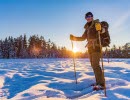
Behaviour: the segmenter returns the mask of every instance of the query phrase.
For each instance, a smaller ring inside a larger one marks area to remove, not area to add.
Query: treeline
[[[53,41],[52,43],[50,39],[47,41],[45,40],[43,36],[33,35],[28,38],[30,39],[27,39],[26,35],[21,36],[23,35],[20,36],[16,38],[14,38],[10,36],[4,40],[0,40],[0,58],[65,58],[72,57],[72,52],[68,50],[64,47],[58,47]]]
[[[118,47],[115,45],[113,45],[113,47],[109,49],[107,47],[106,49],[103,54],[104,54],[104,57],[117,58],[130,58],[130,43],[126,43],[124,46],[120,46]]]
[[[69,50],[66,49],[66,47],[61,47],[57,46],[54,42],[53,43],[50,39],[46,41],[43,36],[33,35],[31,36],[27,39],[26,35],[22,35],[16,38],[11,37],[13,36],[8,36],[10,37],[3,39],[5,40],[0,40],[0,58],[8,58],[6,59],[13,58],[69,58],[73,57],[73,52]],[[117,58],[130,58],[130,43],[126,43],[124,46],[120,47],[116,47],[114,44],[112,48],[106,48],[106,50],[102,52],[104,57]],[[85,53],[79,52],[75,53],[75,57],[78,58],[88,58],[88,52],[86,51]]]

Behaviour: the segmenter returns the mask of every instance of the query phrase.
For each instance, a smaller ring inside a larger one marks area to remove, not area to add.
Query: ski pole
[[[109,62],[109,57],[108,48],[106,46],[105,55],[105,59],[106,57],[108,64]]]
[[[108,48],[106,46],[107,52],[107,56],[108,62],[109,64],[109,55]]]
[[[73,51],[73,59],[74,68],[74,72],[76,83],[77,85],[77,79],[76,74],[75,61],[75,55]],[[73,41],[71,39],[72,49],[73,50]]]
[[[103,75],[102,73],[103,76],[102,76],[104,79],[104,92],[106,97],[106,85],[104,72],[103,59],[103,55],[101,42],[100,31],[98,31],[99,41],[99,43],[101,51],[101,57],[102,67],[102,71]]]

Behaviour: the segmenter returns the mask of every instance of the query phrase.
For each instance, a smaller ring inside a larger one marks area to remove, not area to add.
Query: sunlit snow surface
[[[107,89],[107,97],[104,96],[104,91],[92,92],[89,91],[93,90],[89,86],[93,83],[95,83],[94,75],[88,59],[76,59],[76,65],[78,84],[75,84],[75,81],[73,63],[72,59],[0,59],[0,100],[8,100],[6,99],[15,100],[64,100],[68,99],[79,100],[130,100],[130,59],[110,59],[110,61],[108,64],[107,59],[104,59],[105,76]]]

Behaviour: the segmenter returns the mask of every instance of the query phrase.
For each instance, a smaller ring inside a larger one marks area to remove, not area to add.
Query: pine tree
[[[58,54],[57,50],[57,47],[55,43],[52,42],[51,53],[51,57],[54,57],[52,58],[57,57],[57,52]]]
[[[50,58],[51,56],[51,43],[50,39],[49,39],[46,44],[48,45],[46,45],[47,51],[46,57]]]
[[[22,48],[21,53],[22,51],[22,58],[27,58],[28,56],[28,52],[27,48],[28,50],[27,45],[27,39],[25,33],[22,41],[22,46],[23,44]]]
[[[3,58],[2,46],[3,44],[1,39],[0,41],[0,58]]]
[[[9,58],[9,50],[8,39],[6,37],[5,40],[3,43],[3,58]]]
[[[14,41],[13,37],[9,37],[8,41],[9,49],[9,58],[15,58],[16,54],[15,53],[15,48]]]
[[[43,36],[40,37],[41,46],[41,50],[40,55],[42,58],[46,57],[47,50],[46,47],[46,42]]]

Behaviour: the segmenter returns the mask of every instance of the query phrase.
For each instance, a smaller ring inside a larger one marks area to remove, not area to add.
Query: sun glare
[[[35,47],[35,45],[32,50],[32,52],[36,55],[38,55],[40,51],[40,49]]]
[[[77,47],[74,47],[73,50],[74,53],[78,52],[78,51]]]

